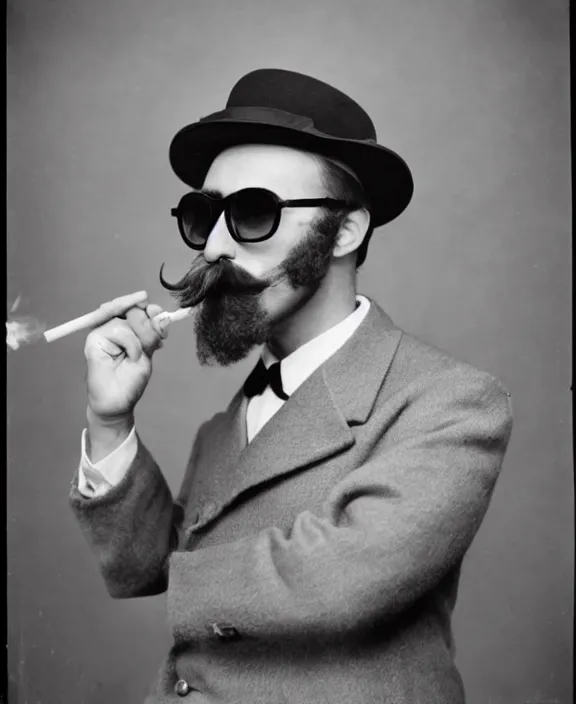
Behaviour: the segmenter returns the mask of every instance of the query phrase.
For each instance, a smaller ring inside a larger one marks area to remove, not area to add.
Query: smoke
[[[14,315],[20,306],[22,296],[18,295],[14,302],[9,306],[8,315],[8,319],[6,323],[6,344],[11,350],[16,350],[23,345],[27,345],[35,343],[43,338],[43,333],[47,326],[34,317],[27,315]]]

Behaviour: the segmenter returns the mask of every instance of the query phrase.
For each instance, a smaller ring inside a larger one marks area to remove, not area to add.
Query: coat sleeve
[[[271,638],[325,637],[370,625],[376,619],[388,618],[409,606],[439,582],[447,572],[458,565],[476,533],[486,511],[510,435],[512,421],[509,394],[489,375],[453,372],[413,384],[410,397],[365,464],[351,472],[328,496],[320,516],[304,511],[298,515],[289,534],[274,527],[235,542],[172,555],[170,567],[171,594],[169,607],[190,638],[201,637],[211,622],[233,625],[243,636]]]
[[[172,494],[160,469],[139,437],[137,454],[123,479],[103,495],[95,498],[86,498],[78,491],[78,472],[73,479],[70,497],[70,505],[92,550],[95,554],[109,594],[115,598],[123,598],[154,595],[166,591],[168,576],[168,559],[171,552],[177,548],[183,513],[182,505],[173,501]],[[195,441],[184,482],[185,486],[194,463],[199,442],[200,430]]]

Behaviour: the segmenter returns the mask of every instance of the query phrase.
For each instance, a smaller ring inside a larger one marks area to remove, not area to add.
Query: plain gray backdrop
[[[169,141],[180,127],[222,107],[234,82],[244,73],[260,67],[280,67],[311,74],[346,91],[371,113],[381,142],[400,152],[414,171],[415,195],[405,215],[375,233],[358,289],[376,299],[402,328],[499,377],[513,394],[515,430],[490,510],[465,563],[455,618],[458,662],[471,704],[570,704],[572,698],[573,475],[571,454],[569,53],[567,0],[334,0],[277,2],[262,0],[12,0],[8,5],[8,300],[21,296],[21,310],[55,326],[115,296],[142,289],[166,308],[175,305],[156,279],[162,261],[171,280],[184,273],[195,254],[183,246],[169,211],[186,189],[171,172],[167,156]],[[111,600],[67,503],[70,481],[77,466],[85,414],[83,332],[47,346],[22,349],[8,355],[8,524],[9,650],[11,704],[138,704],[146,695],[168,646],[164,596],[130,601]],[[137,412],[138,429],[176,490],[198,424],[227,403],[255,361],[253,357],[232,369],[204,369],[197,364],[190,321],[174,325],[165,348],[156,355],[154,376]]]

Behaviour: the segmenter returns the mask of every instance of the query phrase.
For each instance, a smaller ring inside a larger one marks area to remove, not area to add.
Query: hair
[[[328,197],[349,201],[354,204],[355,209],[365,208],[370,213],[370,203],[360,182],[346,170],[331,160],[320,156],[315,156],[322,169],[322,180]],[[362,242],[357,251],[356,267],[357,269],[365,262],[370,239],[374,231],[374,227],[370,225]],[[343,209],[339,211],[332,211],[340,216],[342,222],[349,209]]]

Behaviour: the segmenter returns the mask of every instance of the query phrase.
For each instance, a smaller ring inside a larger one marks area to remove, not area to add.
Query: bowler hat
[[[413,192],[412,174],[403,159],[390,149],[378,144],[373,122],[361,106],[339,90],[313,77],[282,69],[259,69],[242,77],[231,90],[225,109],[211,114],[181,129],[172,140],[169,152],[171,166],[178,177],[192,188],[201,188],[209,167],[216,156],[227,147],[250,143],[282,145],[316,153],[339,160],[351,168],[359,178],[370,204],[372,226],[377,227],[394,219],[407,207]]]

